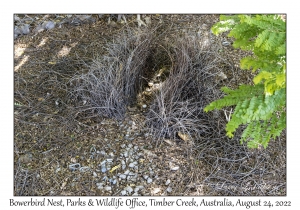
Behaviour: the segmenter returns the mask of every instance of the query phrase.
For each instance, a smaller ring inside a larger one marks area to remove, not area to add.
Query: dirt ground
[[[60,15],[18,15],[34,29],[39,23],[50,20],[56,23],[56,28],[39,32],[32,31],[28,34],[17,37],[14,42],[14,100],[14,196],[30,195],[35,196],[60,196],[64,195],[77,196],[105,195],[110,196],[126,195],[134,195],[128,191],[128,187],[135,188],[142,185],[144,189],[135,195],[188,196],[217,195],[286,195],[286,156],[285,133],[266,149],[250,150],[244,145],[239,144],[237,131],[236,138],[227,142],[217,139],[211,139],[203,143],[198,143],[192,147],[183,140],[173,141],[166,139],[159,144],[153,143],[153,138],[144,126],[147,109],[142,107],[144,103],[148,106],[147,101],[140,101],[128,108],[125,119],[121,121],[99,117],[91,119],[78,112],[78,103],[69,91],[71,87],[70,80],[79,75],[86,73],[94,59],[106,53],[105,45],[114,41],[114,36],[126,28],[139,28],[135,15],[128,15],[125,23],[118,21],[116,16],[106,15],[100,17],[94,14],[90,18],[75,22],[74,16]],[[169,30],[164,39],[182,33],[201,33],[210,36],[220,56],[226,57],[232,64],[233,69],[223,69],[227,79],[220,81],[219,86],[237,87],[240,83],[252,83],[252,74],[239,69],[239,60],[245,53],[230,46],[231,40],[224,36],[214,37],[210,32],[211,26],[218,21],[218,15],[152,15],[142,15],[142,21],[151,20],[151,25],[161,25]],[[135,154],[143,153],[136,158],[139,164],[137,181],[127,181],[117,177],[125,173],[119,166],[109,172],[102,172],[98,165],[109,157],[117,157],[125,152],[123,147],[135,148]],[[225,116],[221,112],[219,123],[226,125]],[[129,127],[134,131],[134,138],[126,136]],[[80,169],[70,167],[79,163]],[[101,187],[99,183],[104,183],[105,188]],[[151,176],[151,181],[144,176]],[[118,184],[112,183],[114,179]]]

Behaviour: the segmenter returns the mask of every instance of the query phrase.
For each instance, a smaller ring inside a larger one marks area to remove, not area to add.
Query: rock
[[[17,35],[21,35],[22,33],[22,31],[16,26],[14,29],[14,33]]]
[[[139,185],[141,186],[136,186],[134,190],[134,192],[138,192],[140,190],[144,189],[144,186]]]
[[[143,108],[145,109],[147,106],[146,104],[143,104],[142,107]]]
[[[171,193],[172,192],[172,188],[170,187],[169,187],[165,190],[169,193]]]
[[[225,46],[229,46],[230,44],[230,42],[226,41],[222,42],[222,45]]]
[[[55,27],[55,23],[52,21],[48,21],[47,23],[46,21],[45,28],[48,30],[50,30],[54,28]]]
[[[25,35],[30,33],[29,25],[27,24],[23,24],[25,25],[21,26],[20,31],[21,29],[22,34],[26,34]]]
[[[154,188],[152,192],[154,193],[152,194],[156,194],[160,192],[162,190],[159,188]]]
[[[149,184],[152,183],[153,180],[149,177],[147,180],[148,185]]]
[[[112,161],[113,163],[113,159],[111,158],[110,158],[106,160],[108,161],[107,162],[111,163]]]
[[[134,193],[134,194],[131,195],[133,196],[139,196],[139,194],[138,193]]]
[[[122,174],[118,177],[122,179],[126,179],[127,176],[124,174]]]
[[[176,167],[172,167],[171,170],[174,171],[178,170],[179,168],[179,166],[174,166]]]
[[[107,153],[103,150],[101,151],[97,151],[97,153],[102,155],[105,156],[106,154]]]
[[[169,180],[171,179],[168,179],[165,184],[165,185],[169,185],[171,181]]]
[[[121,193],[122,196],[125,196],[127,194],[126,190],[122,190]]]
[[[111,187],[110,186],[106,186],[105,188],[104,186],[104,190],[109,191],[111,191]]]
[[[99,189],[103,189],[103,184],[105,183],[96,183],[97,188]]]
[[[108,170],[107,169],[105,166],[101,168],[101,172],[104,173]]]
[[[131,172],[128,170],[127,170],[123,173],[126,175],[127,175]]]
[[[126,150],[123,154],[123,155],[126,159],[128,156],[128,152]]]
[[[136,165],[134,163],[130,163],[129,166],[131,168],[132,168]]]
[[[122,143],[121,148],[125,148],[126,146],[127,145],[123,144]]]
[[[126,190],[130,195],[133,191],[132,187],[128,186],[123,190]]]
[[[71,164],[69,165],[69,169],[72,171],[74,171],[80,168],[82,166],[78,163],[74,163],[76,164]]]
[[[143,177],[146,181],[149,177],[148,175],[143,175]]]

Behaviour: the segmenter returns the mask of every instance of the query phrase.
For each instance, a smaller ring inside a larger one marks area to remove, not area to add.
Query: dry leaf
[[[183,134],[185,133],[178,132],[178,136],[183,140],[186,141],[190,141],[190,136],[187,134]]]

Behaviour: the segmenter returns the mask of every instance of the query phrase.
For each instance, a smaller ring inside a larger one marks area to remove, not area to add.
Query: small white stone
[[[131,168],[132,168],[136,165],[134,163],[130,163],[129,166]]]
[[[159,193],[161,189],[159,188],[154,188],[153,190],[153,194],[155,194]]]
[[[132,187],[128,186],[123,190],[126,190],[130,195],[131,191],[132,193],[133,191]]]
[[[169,180],[171,179],[168,179],[165,184],[165,185],[169,185],[171,181]]]
[[[175,171],[179,169],[179,166],[176,166],[170,169],[173,171]]]
[[[170,187],[169,187],[165,190],[170,193],[172,192],[172,188]]]
[[[149,177],[147,180],[148,185],[149,184],[152,183],[153,180]]]
[[[121,196],[122,194],[123,196],[127,194],[128,193],[124,190],[122,190],[121,192]]]
[[[147,180],[149,176],[147,175],[143,175],[143,177],[146,181]]]
[[[146,108],[148,106],[145,104],[141,106],[143,107],[141,108]]]
[[[119,177],[119,178],[124,179],[126,179],[126,175],[125,174],[121,174]]]
[[[136,186],[134,191],[137,192],[140,190],[144,189],[144,186],[140,185],[138,186]]]
[[[111,191],[111,187],[110,186],[106,186],[104,189],[104,190],[109,191]]]

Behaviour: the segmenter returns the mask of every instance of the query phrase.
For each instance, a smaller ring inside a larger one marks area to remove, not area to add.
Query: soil
[[[116,17],[108,15],[101,16],[93,15],[87,20],[74,24],[74,16],[66,15],[18,15],[34,29],[39,23],[48,20],[56,22],[56,28],[39,32],[31,32],[16,38],[14,44],[14,97],[15,101],[14,118],[14,192],[15,196],[34,195],[44,196],[63,195],[77,196],[86,195],[107,195],[111,196],[134,195],[126,187],[143,186],[143,190],[137,191],[137,195],[174,195],[178,196],[225,195],[286,195],[286,154],[284,134],[267,148],[253,151],[247,149],[244,145],[240,145],[237,138],[233,144],[228,146],[243,152],[234,154],[235,158],[226,162],[225,157],[229,150],[223,151],[224,153],[215,154],[221,146],[217,143],[213,146],[207,143],[191,146],[183,138],[176,141],[165,139],[158,144],[153,143],[153,136],[146,131],[144,123],[149,101],[142,99],[129,107],[124,120],[105,119],[100,117],[96,120],[88,118],[78,112],[75,99],[69,91],[71,79],[88,71],[90,65],[97,56],[102,56],[106,53],[105,44],[113,41],[114,35],[120,33],[124,27],[139,28],[134,15],[126,17],[127,23],[117,22]],[[239,69],[239,61],[246,53],[232,47],[223,45],[224,40],[232,44],[232,40],[223,35],[217,38],[210,34],[210,27],[218,21],[218,15],[152,15],[142,15],[142,20],[149,16],[152,25],[161,24],[171,28],[174,35],[188,31],[195,34],[199,31],[208,34],[216,45],[216,51],[232,63],[233,69],[223,69],[227,79],[220,81],[220,86],[224,85],[234,88],[243,83],[251,83],[253,74]],[[138,161],[138,169],[130,169],[129,164],[135,160],[127,160],[125,169],[121,168],[122,155],[126,148],[135,148],[132,158]],[[119,177],[128,169],[137,174],[137,180],[123,180]],[[99,163],[113,157],[113,163],[107,172],[102,172]],[[70,166],[79,163],[80,167],[73,170]],[[224,113],[219,123],[226,123]],[[201,156],[203,150],[207,151],[207,157]],[[144,178],[145,175],[151,177],[151,182]],[[15,25],[20,24],[16,20]],[[146,109],[141,105],[147,105]],[[114,179],[117,183],[113,184]]]

